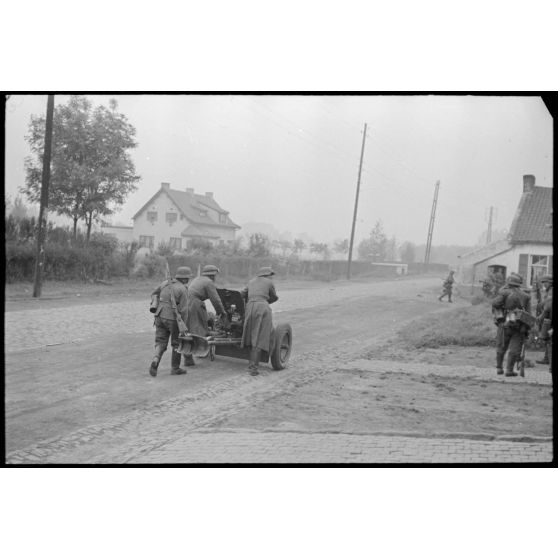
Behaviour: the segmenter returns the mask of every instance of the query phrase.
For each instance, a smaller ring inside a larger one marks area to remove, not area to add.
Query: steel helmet
[[[519,286],[523,283],[523,279],[520,275],[515,273],[511,273],[507,280],[507,284],[510,285],[515,286]]]
[[[177,269],[175,276],[175,278],[180,279],[184,279],[188,278],[188,279],[192,277],[192,272],[190,267],[186,266],[182,266]]]
[[[215,275],[220,272],[219,268],[214,265],[209,264],[211,265],[206,265],[203,267],[202,274],[204,276],[210,276]]]
[[[271,267],[261,267],[258,272],[257,275],[258,277],[271,276],[275,274]]]

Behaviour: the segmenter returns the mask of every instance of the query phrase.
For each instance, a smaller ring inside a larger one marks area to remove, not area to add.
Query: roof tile
[[[523,193],[515,216],[510,231],[509,238],[512,243],[526,242],[547,243],[552,243],[552,227],[550,226],[552,222],[552,195],[553,189],[544,187],[535,186],[531,191]]]

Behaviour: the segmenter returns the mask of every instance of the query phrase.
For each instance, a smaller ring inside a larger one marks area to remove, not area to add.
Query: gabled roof
[[[511,226],[508,237],[510,242],[514,244],[526,242],[541,243],[552,243],[552,227],[548,225],[552,224],[552,195],[553,189],[544,187],[534,186],[532,189],[523,193]]]
[[[231,220],[227,212],[220,207],[214,199],[207,196],[161,187],[155,195],[151,197],[147,203],[133,216],[133,220],[142,212],[162,193],[166,193],[180,211],[191,223],[213,227],[233,228],[237,229],[241,228]],[[207,213],[207,207],[226,215],[226,223],[219,223],[213,220]]]

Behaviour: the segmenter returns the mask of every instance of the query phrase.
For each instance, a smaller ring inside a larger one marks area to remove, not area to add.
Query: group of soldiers
[[[531,298],[529,294],[522,290],[523,279],[519,274],[511,273],[506,282],[492,301],[492,308],[495,322],[497,326],[496,351],[496,364],[497,374],[502,374],[506,376],[518,376],[514,369],[515,364],[521,361],[521,354],[531,326]],[[543,364],[549,364],[549,371],[552,371],[551,361],[552,329],[552,302],[553,280],[552,275],[544,275],[539,279],[544,288],[544,294],[536,309],[536,325],[539,331],[539,336],[545,343],[545,355],[543,359],[536,362]],[[505,372],[503,368],[506,351],[508,356]]]
[[[189,282],[192,277],[192,270],[186,266],[179,267],[174,278],[165,281],[153,291],[151,309],[155,316],[155,352],[149,367],[149,374],[153,377],[157,376],[159,364],[170,339],[172,351],[171,360],[171,375],[179,375],[187,373],[186,369],[181,367],[180,337],[188,333],[204,337],[209,334],[209,322],[205,301],[210,300],[225,330],[229,325],[229,319],[215,285],[215,279],[220,270],[214,265],[204,265],[200,276]],[[262,267],[242,292],[246,306],[241,347],[250,347],[250,359],[248,368],[250,375],[259,375],[258,367],[262,350],[269,350],[272,331],[272,313],[269,305],[278,300],[275,288],[271,277],[275,274],[271,267]],[[184,366],[195,366],[193,356],[184,354]]]

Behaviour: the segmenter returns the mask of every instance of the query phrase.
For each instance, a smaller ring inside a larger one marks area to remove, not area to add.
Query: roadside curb
[[[334,429],[332,430],[314,430],[310,431],[298,429],[284,429],[270,428],[260,429],[208,428],[199,428],[194,432],[198,434],[258,434],[265,433],[288,434],[303,434],[342,435],[380,437],[400,437],[449,440],[452,439],[460,439],[480,441],[489,441],[502,442],[500,441],[523,443],[549,443],[553,442],[553,437],[521,435],[496,435],[485,433],[472,433],[448,432],[426,433],[410,431],[347,431]]]

